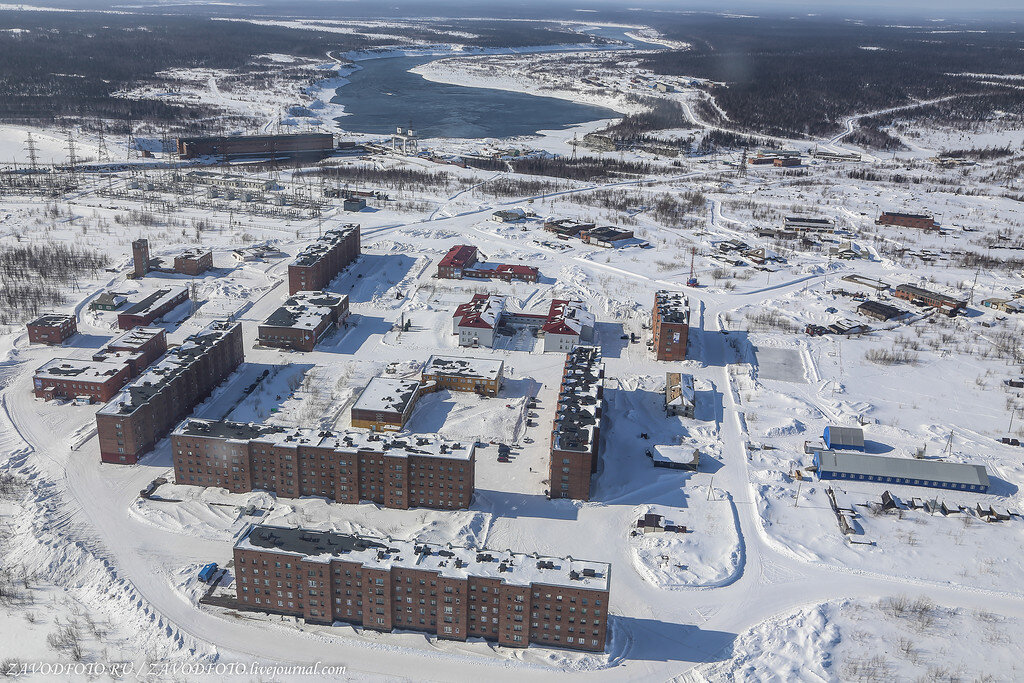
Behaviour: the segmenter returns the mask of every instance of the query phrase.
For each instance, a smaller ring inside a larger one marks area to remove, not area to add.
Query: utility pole
[[[798,507],[799,500],[802,484],[802,479],[798,481],[798,487],[795,498],[794,503],[794,507]]]

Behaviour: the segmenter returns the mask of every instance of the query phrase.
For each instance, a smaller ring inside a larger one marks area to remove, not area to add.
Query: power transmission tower
[[[739,176],[744,177],[747,175],[747,167],[748,163],[747,158],[747,149],[743,148],[738,172]]]
[[[68,160],[69,165],[72,176],[76,171],[77,159],[73,133],[73,131],[70,127],[67,131],[67,138]]]
[[[28,131],[26,143],[26,150],[29,157],[30,167],[34,173],[37,169],[37,152],[34,139],[31,132]]]
[[[109,162],[110,158],[108,149],[105,140],[104,129],[101,121],[98,133],[98,143],[97,147],[98,151],[98,160],[103,163]]]

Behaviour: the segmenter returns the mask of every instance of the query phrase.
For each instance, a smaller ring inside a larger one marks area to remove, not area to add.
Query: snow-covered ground
[[[991,242],[998,231],[1015,247],[1024,237],[1022,208],[1002,183],[998,159],[963,170],[941,170],[918,160],[810,164],[797,175],[761,166],[736,174],[737,153],[668,162],[626,152],[621,157],[655,163],[650,176],[591,182],[555,180],[547,191],[513,197],[490,194],[491,181],[539,179],[384,156],[341,164],[448,171],[449,187],[382,186],[391,197],[354,216],[331,203],[323,218],[256,212],[239,201],[183,206],[167,191],[131,192],[127,173],[84,179],[76,192],[57,199],[7,194],[0,201],[0,246],[69,243],[110,254],[112,269],[78,282],[61,309],[78,315],[80,334],[62,348],[30,346],[20,324],[0,328],[0,475],[13,477],[0,496],[0,531],[6,576],[21,577],[17,598],[0,603],[0,634],[14,634],[2,656],[72,662],[80,655],[87,661],[344,663],[350,676],[458,680],[582,677],[609,680],[723,680],[1015,679],[1020,656],[1016,627],[1023,618],[1021,516],[990,524],[968,510],[947,516],[918,509],[878,511],[881,493],[1023,512],[1021,450],[997,439],[1024,436],[1020,392],[1003,381],[1020,375],[1021,323],[979,303],[1023,288],[1018,252]],[[114,314],[87,309],[98,292],[194,282],[202,305],[176,311],[162,322],[175,344],[212,316],[230,313],[243,323],[246,363],[195,412],[199,416],[331,428],[348,427],[350,406],[370,378],[385,372],[412,378],[432,353],[463,353],[451,331],[451,312],[475,293],[505,293],[511,308],[541,313],[553,298],[579,298],[594,312],[608,376],[601,462],[590,503],[546,499],[548,432],[564,357],[543,352],[528,334],[503,339],[496,349],[467,352],[505,361],[505,385],[494,400],[444,391],[422,398],[408,429],[479,441],[476,495],[469,511],[400,510],[191,487],[174,483],[167,441],[133,468],[99,464],[93,407],[37,401],[30,393],[33,368],[59,355],[85,359],[114,333]],[[611,630],[607,651],[593,656],[539,647],[515,651],[482,642],[448,643],[413,633],[378,634],[199,606],[195,571],[203,562],[229,562],[232,539],[254,520],[611,561]],[[284,299],[287,262],[323,228],[350,219],[362,224],[363,256],[328,287],[349,296],[353,316],[308,354],[257,347],[256,328]],[[856,534],[843,535],[803,447],[829,424],[863,424],[872,454],[912,457],[923,445],[926,457],[985,464],[995,484],[989,494],[966,494],[866,483],[833,485],[839,506],[850,510]],[[908,314],[884,324],[857,314],[858,291],[877,298],[858,277],[937,288],[971,300],[968,314],[951,320],[899,301]],[[611,249],[555,239],[536,217],[512,225],[488,220],[493,210],[514,208],[629,227],[652,247]],[[692,306],[688,360],[658,363],[648,347],[653,293],[662,288],[688,292]],[[542,271],[538,284],[442,280],[433,277],[442,254],[460,242],[475,245],[492,260],[532,263]],[[143,236],[163,261],[198,243],[215,250],[215,269],[196,279],[153,273],[142,281],[125,279],[131,241]],[[758,235],[793,212],[833,217],[842,233],[806,243]],[[666,417],[661,396],[668,370],[695,375],[697,406],[695,418]],[[947,229],[936,236],[873,225],[881,209],[933,213]],[[660,443],[701,451],[698,473],[654,468],[644,451]],[[860,336],[806,336],[803,327],[850,318],[873,328]],[[634,534],[637,519],[651,511],[687,528],[687,533]],[[277,244],[283,255],[238,264],[231,250],[264,240]],[[719,248],[736,238],[780,256],[765,266]],[[565,155],[569,138],[598,124],[531,138],[530,146]],[[459,59],[458,65],[542,63],[532,57]],[[668,215],[657,209],[699,193],[695,208]],[[499,462],[493,442],[519,445],[510,463]],[[157,477],[172,479],[147,501],[137,493]],[[863,258],[843,261],[829,251],[845,243]],[[436,143],[439,154],[491,143]],[[535,427],[528,426],[527,397],[539,398]],[[921,147],[960,146],[938,134]],[[2,138],[15,156],[22,130]],[[275,172],[278,182],[300,186],[289,170]],[[994,257],[993,263],[967,259],[967,252]],[[692,266],[701,287],[685,288]],[[270,96],[251,111],[266,114]],[[971,646],[947,647],[953,637]]]

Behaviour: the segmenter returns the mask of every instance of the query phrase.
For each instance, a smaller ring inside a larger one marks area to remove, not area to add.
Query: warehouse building
[[[634,239],[634,232],[630,230],[625,230],[616,228],[609,226],[600,226],[602,227],[589,228],[581,230],[579,234],[581,240],[585,243],[606,248],[615,248],[623,245],[629,240]]]
[[[591,477],[597,470],[600,444],[600,432],[604,407],[604,367],[599,348],[589,346],[579,346],[567,353],[552,428],[549,469],[549,498],[568,498],[585,501],[590,499]]]
[[[919,287],[912,284],[902,284],[894,287],[893,294],[896,298],[909,301],[918,301],[924,304],[944,311],[951,315],[965,309],[967,305],[966,300],[956,298]]]
[[[330,624],[341,621],[377,631],[408,630],[425,632],[447,641],[480,638],[508,647],[526,647],[531,644],[595,652],[603,652],[606,640],[611,566],[607,563],[502,551],[312,530],[259,525],[251,527],[236,541],[233,552],[237,601],[243,608],[297,617],[313,623]],[[271,575],[284,587],[270,586]]]
[[[183,303],[189,300],[189,290],[185,287],[172,286],[159,289],[145,295],[116,316],[119,329],[126,330],[141,326],[149,326],[157,319],[170,312]]]
[[[375,377],[367,385],[351,409],[351,423],[353,427],[381,431],[399,431],[403,429],[420,395],[420,383],[415,380],[405,380]]]
[[[487,396],[497,396],[501,383],[503,371],[503,361],[486,359],[435,355],[430,357],[421,374],[421,384],[425,387],[432,387],[436,389],[448,389],[453,391],[472,392]]]
[[[823,439],[826,449],[850,450],[865,451],[865,445],[863,429],[856,427],[846,427],[830,425],[825,427],[823,434]]]
[[[71,314],[58,314],[51,313],[42,315],[26,325],[29,343],[36,343],[50,345],[60,345],[66,340],[77,333],[77,324],[76,317]]]
[[[857,310],[860,314],[873,318],[880,321],[887,321],[902,315],[906,312],[894,306],[880,302],[871,300],[867,300],[858,305]]]
[[[273,135],[186,137],[177,139],[177,152],[181,159],[191,159],[203,156],[313,156],[322,157],[332,152],[334,148],[334,136],[329,133],[302,133]]]
[[[817,218],[801,216],[786,216],[783,220],[783,230],[798,233],[833,233],[835,230],[835,223],[832,219],[824,218]]]
[[[129,384],[96,412],[101,459],[105,462],[120,464],[134,464],[213,391],[215,387],[236,369],[243,359],[243,344],[240,324],[226,321],[215,321],[171,350]]]
[[[211,250],[202,248],[193,248],[185,251],[174,257],[174,268],[175,272],[191,276],[197,276],[213,268],[213,253]]]
[[[656,359],[663,361],[678,361],[686,359],[690,310],[686,295],[680,292],[660,291],[656,292],[652,314],[653,344]]]
[[[578,237],[581,232],[590,230],[596,228],[595,224],[580,221],[576,219],[566,218],[561,219],[550,219],[544,222],[543,228],[545,231],[553,233],[558,239],[567,240],[573,237]]]
[[[347,318],[349,311],[347,296],[328,292],[311,291],[294,293],[258,327],[258,340],[261,345],[270,347],[290,349],[307,352],[312,351],[317,343]]]
[[[361,430],[331,431],[189,418],[178,425],[171,435],[175,480],[178,484],[223,488],[239,493],[262,489],[283,497],[320,496],[341,503],[355,504],[365,500],[390,508],[422,507],[446,510],[466,509],[471,505],[475,482],[475,444],[447,440],[433,435],[387,435]]]
[[[926,214],[916,214],[893,212],[882,212],[879,218],[875,221],[876,225],[888,225],[893,226],[908,227],[927,231],[939,229],[939,224],[935,222],[934,217]]]
[[[289,266],[288,274],[289,280],[289,295],[302,291],[324,290],[337,275],[361,254],[360,229],[357,224],[348,224],[338,228],[329,230],[315,242],[300,252]]]
[[[851,480],[948,489],[985,493],[989,490],[990,482],[985,466],[912,458],[901,458],[829,451],[817,451],[814,456],[814,464],[817,469],[819,479]]]

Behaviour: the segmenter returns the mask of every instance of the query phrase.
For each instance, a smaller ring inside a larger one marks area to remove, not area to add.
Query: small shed
[[[848,450],[865,451],[863,429],[856,427],[846,427],[830,425],[825,427],[823,434],[823,440],[825,445],[828,450]]]
[[[347,212],[359,212],[366,208],[366,199],[359,197],[352,197],[344,200],[343,205],[343,210]]]

